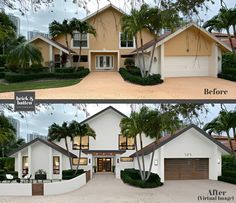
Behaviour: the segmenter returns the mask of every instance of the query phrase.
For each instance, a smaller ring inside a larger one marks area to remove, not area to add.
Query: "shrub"
[[[227,74],[219,73],[218,76],[218,78],[220,78],[232,81],[236,81],[236,76],[235,75]]]
[[[1,158],[0,159],[0,174],[2,170],[3,171],[14,171],[14,163],[15,165],[14,160],[14,158],[10,157],[3,157]]]
[[[86,68],[86,69],[81,70],[77,72],[67,73],[55,73],[55,77],[61,79],[76,78],[82,78],[88,75],[90,71],[88,71],[90,70]]]
[[[228,74],[236,76],[236,67],[234,68],[226,68],[222,69],[222,73],[224,74]]]
[[[218,180],[221,181],[228,182],[229,183],[236,184],[236,178],[229,177],[223,176],[218,176]]]
[[[55,71],[57,73],[74,73],[76,68],[74,67],[69,67],[67,68],[56,68]],[[77,68],[77,72],[81,71],[85,69],[82,65],[81,67],[79,67]]]
[[[5,67],[0,67],[0,73],[5,72]]]
[[[222,55],[222,70],[224,70],[226,68],[236,68],[236,58],[235,60],[234,55],[231,51],[230,53],[225,53],[227,54]]]
[[[120,68],[120,70],[119,71],[124,80],[128,81],[132,83],[143,85],[145,86],[146,85],[154,85],[163,83],[163,79],[162,81],[161,76],[160,74],[156,74],[149,76],[146,78],[142,78],[142,77],[131,73],[127,70],[124,68]]]
[[[1,72],[0,73],[0,79],[1,79],[5,77],[5,73]]]
[[[43,67],[42,64],[32,64],[30,68],[29,67],[28,72],[36,73],[43,72],[47,71],[48,69],[48,67]]]
[[[11,83],[14,82],[22,82],[31,80],[40,79],[49,78],[53,78],[55,76],[54,73],[44,73],[40,72],[42,73],[31,73],[27,74],[17,73],[6,73],[5,76],[5,80],[6,80]]]
[[[224,155],[226,156],[222,156],[222,171],[236,171],[236,164],[233,156],[231,155]]]
[[[152,173],[151,174],[148,180],[146,181],[141,180],[140,173],[139,175],[139,170],[133,169],[126,169],[121,171],[121,178],[123,182],[134,186],[136,187],[147,188],[153,188],[158,187],[162,185],[164,184],[162,183],[161,183],[159,175]]]
[[[126,58],[124,62],[125,67],[127,68],[135,66],[135,64],[134,59],[130,58]]]
[[[7,56],[5,55],[0,55],[0,67],[5,67],[6,61]]]
[[[68,170],[63,170],[62,173],[62,179],[64,180],[68,180],[76,177],[84,173],[84,171],[85,170],[81,169],[78,170],[76,176],[75,174],[75,170],[70,170],[72,169]]]
[[[222,176],[229,177],[236,178],[236,171],[223,171]]]

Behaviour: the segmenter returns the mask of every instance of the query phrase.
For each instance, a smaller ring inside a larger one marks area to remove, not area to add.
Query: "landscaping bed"
[[[160,179],[159,175],[152,173],[151,174],[148,180],[146,181],[141,180],[141,176],[140,175],[139,170],[133,169],[126,169],[121,171],[121,178],[123,182],[136,187],[145,188],[153,188],[158,187],[163,185],[163,184],[160,180]]]
[[[84,173],[85,171],[83,169],[79,169],[76,174],[75,176],[75,170],[63,170],[62,173],[62,180],[67,180],[72,179]]]
[[[119,72],[124,80],[132,83],[141,85],[146,86],[155,85],[163,83],[163,81],[160,74],[157,74],[151,75],[145,78],[142,78],[140,71],[138,68],[130,68],[128,69],[124,68],[120,68]]]

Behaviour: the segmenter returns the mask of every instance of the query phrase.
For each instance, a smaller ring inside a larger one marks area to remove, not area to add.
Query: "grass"
[[[61,80],[57,79],[57,80],[36,81],[25,82],[13,83],[6,84],[4,83],[0,83],[0,93],[7,92],[18,91],[27,90],[42,89],[51,88],[64,87],[74,85],[80,82],[82,80],[80,79],[71,79]]]

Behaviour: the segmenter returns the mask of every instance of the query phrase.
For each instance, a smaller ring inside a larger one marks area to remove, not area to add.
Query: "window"
[[[80,164],[81,165],[87,165],[88,163],[87,164],[88,160],[87,158],[80,158]],[[79,159],[77,158],[73,158],[72,161],[73,166],[74,165],[78,165],[78,161]]]
[[[23,175],[28,174],[28,169],[29,165],[28,160],[28,156],[23,156],[22,159],[22,173],[25,174]]]
[[[81,34],[79,33],[74,33],[73,36],[73,47],[80,47],[80,45],[83,47],[88,47],[88,35],[86,34],[82,34],[82,38],[81,39]]]
[[[53,174],[60,174],[60,157],[58,156],[53,156]]]
[[[80,62],[88,62],[88,56],[86,55],[81,55]],[[79,61],[79,55],[74,55],[73,58],[73,62],[75,63]]]
[[[119,149],[122,150],[131,150],[135,149],[134,142],[134,138],[128,138],[122,135],[119,135]]]
[[[120,160],[122,162],[133,162],[133,158],[131,157],[121,157]]]
[[[82,136],[81,145],[81,149],[89,149],[89,138],[88,136],[84,136],[83,138]],[[73,145],[73,149],[75,150],[79,150],[80,148],[80,137],[78,136],[74,138]]]
[[[120,42],[120,47],[123,48],[132,48],[136,47],[134,46],[135,42],[134,44],[134,40],[133,36],[130,36],[126,34],[122,33],[120,33],[120,40],[119,44]]]

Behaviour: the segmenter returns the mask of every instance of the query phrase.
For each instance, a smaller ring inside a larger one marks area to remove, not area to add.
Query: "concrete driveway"
[[[163,203],[180,203],[209,202],[207,201],[198,201],[198,196],[201,195],[207,196],[209,189],[215,189],[227,192],[225,197],[230,197],[234,196],[234,200],[230,201],[208,201],[211,202],[218,202],[216,203],[225,202],[236,202],[236,185],[215,181],[206,180],[188,181],[169,181],[165,182],[164,186],[158,188],[152,189],[142,189],[133,187],[123,183],[121,180],[115,179],[114,175],[109,174],[105,175],[95,175],[93,179],[86,185],[78,190],[67,194],[57,196],[39,197],[0,197],[0,202],[3,203],[66,203],[64,202],[73,203],[114,203],[112,202],[121,203]]]
[[[166,78],[164,83],[160,85],[150,86],[143,86],[132,84],[123,80],[118,72],[92,72],[83,80],[79,83],[73,86],[58,88],[35,90],[37,99],[236,99],[236,82],[233,82],[221,79],[209,77]],[[14,99],[14,93],[12,92],[10,93],[0,93],[0,99]],[[217,92],[209,94],[205,94],[205,90],[209,93],[215,89]],[[218,91],[222,91],[221,94],[215,94],[220,92]]]

